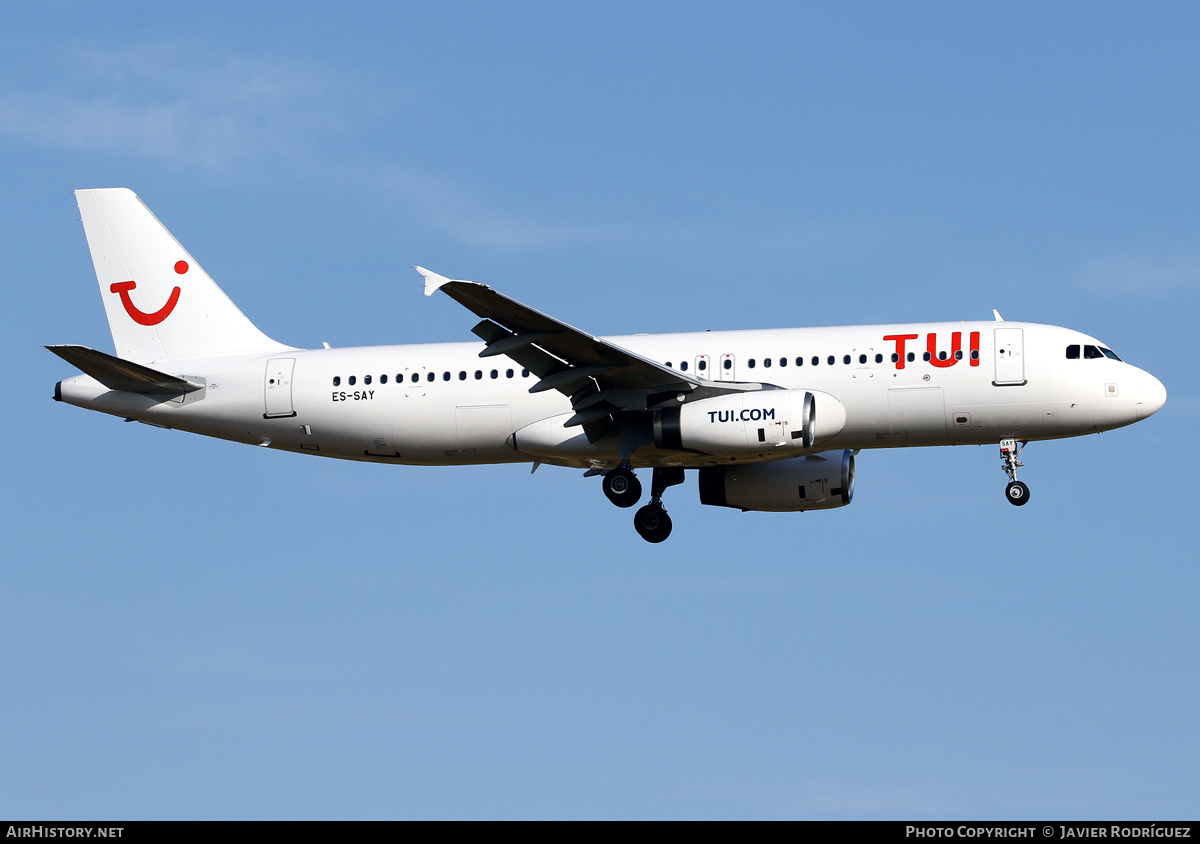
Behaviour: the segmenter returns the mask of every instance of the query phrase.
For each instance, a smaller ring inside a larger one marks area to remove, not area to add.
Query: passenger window
[[[490,378],[493,379],[497,379],[498,377],[498,370],[494,369],[490,371]]]
[[[877,353],[875,356],[875,363],[882,363],[883,361],[883,357],[881,353]]]
[[[332,382],[333,386],[340,386],[341,382],[340,376],[334,376]]]
[[[811,359],[811,365],[815,366],[819,365],[819,357],[814,355]]]
[[[960,361],[963,357],[962,351],[960,350],[959,350],[955,352],[955,359]]]
[[[476,370],[474,374],[475,379],[477,380],[481,380],[483,376],[483,375],[482,371],[478,370]]]
[[[348,381],[348,385],[353,386],[356,384],[356,376],[349,376]]]
[[[668,368],[673,368],[672,363],[668,361],[669,362],[665,362],[665,366]]]
[[[427,381],[432,383],[435,379],[435,373],[431,372],[430,371],[427,375]]]
[[[1092,345],[1085,345],[1083,350],[1085,359],[1098,359],[1103,357],[1098,348]]]
[[[754,369],[756,366],[756,359],[748,359],[747,364],[749,369]],[[728,363],[728,361],[725,362]]]
[[[891,362],[896,363],[899,361],[899,355],[896,353],[892,353],[891,356]]]
[[[680,371],[686,372],[688,369],[688,362],[686,361],[682,361],[680,367]]]
[[[510,369],[506,370],[506,377],[511,379],[514,375],[514,370]]]
[[[864,365],[867,361],[867,356],[864,354],[860,354],[859,357],[859,363]]]
[[[461,381],[466,380],[467,376],[467,372],[465,371],[460,371],[458,375],[459,380]]]
[[[927,351],[923,353],[922,359],[925,361],[930,361],[931,357],[930,353]]]
[[[944,351],[940,351],[938,354],[938,358],[943,361],[947,359],[947,353]]]
[[[783,357],[782,356],[779,360],[779,366],[782,367],[786,367],[787,365],[787,358]]]
[[[908,352],[906,356],[907,361],[912,363],[915,359],[915,354],[912,352]]]
[[[451,374],[448,370],[443,373],[443,380],[448,382],[451,378]]]
[[[843,361],[844,365],[849,365],[851,362],[851,356],[849,355],[844,355],[843,357]]]
[[[416,384],[419,380],[419,374],[415,372],[411,374],[411,381]]]
[[[531,372],[527,369],[522,369],[521,376],[521,377],[525,378],[529,376]]]
[[[732,369],[732,360],[726,358],[723,362],[723,367],[726,371]],[[749,365],[753,369],[754,363],[752,359]]]
[[[707,360],[700,360],[698,363],[698,370],[702,371],[706,370],[707,366]]]
[[[804,361],[803,357],[797,356],[795,359],[795,365],[798,366],[803,366]]]
[[[770,368],[772,364],[772,360],[770,358],[766,358],[763,362],[763,366],[766,368]]]
[[[1081,348],[1079,344],[1074,344],[1066,346],[1066,358],[1070,360],[1076,360],[1080,358],[1080,350]]]
[[[979,350],[972,350],[971,355],[971,360],[979,360],[980,355]]]
[[[835,361],[835,357],[833,355],[829,355],[827,359],[827,364],[830,365],[834,365]]]
[[[388,380],[388,376],[386,374],[382,374],[380,377],[380,383],[382,384],[386,384]]]
[[[372,382],[372,376],[370,375],[365,375],[363,381],[364,379],[364,385],[370,385]]]
[[[395,381],[398,383],[403,383],[405,379],[404,378],[403,374],[402,374],[397,373],[395,377]]]

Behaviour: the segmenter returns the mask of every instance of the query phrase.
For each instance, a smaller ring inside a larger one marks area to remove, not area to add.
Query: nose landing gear
[[[655,468],[653,472],[651,488],[651,501],[636,512],[634,520],[635,529],[642,538],[651,543],[659,543],[667,539],[672,530],[672,522],[661,502],[662,495],[667,487],[683,483],[685,476],[683,468]]]
[[[1030,493],[1027,485],[1017,479],[1017,468],[1022,467],[1023,463],[1016,459],[1027,443],[1021,443],[1019,447],[1015,439],[1003,439],[1000,443],[1003,470],[1009,478],[1009,482],[1006,487],[1006,496],[1009,502],[1015,506],[1022,506],[1028,502]]]

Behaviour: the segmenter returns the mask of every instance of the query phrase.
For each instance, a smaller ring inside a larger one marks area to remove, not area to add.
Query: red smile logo
[[[136,289],[136,282],[131,280],[122,282],[114,283],[110,286],[110,292],[119,294],[122,303],[129,316],[140,325],[151,326],[156,325],[164,321],[173,311],[180,297],[181,290],[179,286],[174,287],[165,305],[157,311],[150,313],[142,312],[132,301],[128,291]],[[178,261],[174,268],[177,273],[182,274],[187,272],[188,266],[186,262]]]

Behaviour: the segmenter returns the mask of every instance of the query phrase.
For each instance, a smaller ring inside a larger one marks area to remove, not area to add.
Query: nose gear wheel
[[[1006,488],[1006,495],[1010,503],[1016,506],[1022,506],[1027,503],[1029,496],[1029,489],[1025,483],[1018,481],[1013,481],[1008,484]]]

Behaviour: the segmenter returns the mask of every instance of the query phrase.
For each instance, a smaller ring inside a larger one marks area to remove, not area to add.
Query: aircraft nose
[[[1143,419],[1155,413],[1164,406],[1167,395],[1164,385],[1155,377],[1143,371],[1138,389],[1135,412],[1138,420]]]

